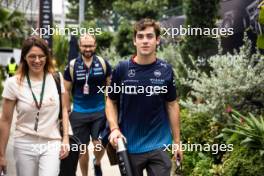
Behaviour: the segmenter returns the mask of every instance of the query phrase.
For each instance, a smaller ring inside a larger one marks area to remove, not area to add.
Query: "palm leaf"
[[[242,140],[239,144],[244,145],[250,148],[259,149],[263,150],[264,146],[264,121],[263,117],[256,118],[253,114],[249,113],[247,117],[242,115],[238,112],[234,110],[232,115],[231,116],[235,122],[230,125],[235,129],[225,128],[221,132],[228,134],[237,134]],[[244,118],[244,123],[241,123],[241,119],[239,118]]]

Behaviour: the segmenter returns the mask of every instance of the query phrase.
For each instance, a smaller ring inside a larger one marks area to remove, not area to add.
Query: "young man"
[[[65,83],[65,87],[68,93],[66,97],[68,101],[68,108],[70,111],[70,92],[72,93],[73,101],[73,109],[70,116],[70,120],[74,134],[75,136],[79,138],[82,144],[89,144],[90,136],[91,136],[94,147],[95,145],[94,152],[95,157],[94,162],[95,176],[101,176],[102,172],[100,164],[100,161],[104,153],[103,147],[99,150],[101,143],[99,139],[98,140],[100,130],[102,129],[105,123],[105,98],[103,93],[98,93],[99,87],[105,86],[107,84],[107,80],[110,80],[111,68],[108,62],[95,54],[96,44],[96,40],[94,36],[88,35],[84,35],[80,37],[79,44],[81,55],[77,57],[75,61],[71,61],[65,69],[64,75]],[[80,165],[83,176],[87,176],[88,172],[88,151],[86,151],[86,154],[81,155],[80,160]],[[78,160],[73,162],[74,169],[76,169],[77,164]]]
[[[113,146],[117,146],[117,138],[124,136],[127,140],[127,145],[129,156],[134,176],[142,176],[144,168],[150,176],[170,176],[171,162],[169,157],[164,149],[165,145],[171,144],[173,139],[174,144],[180,145],[180,131],[179,108],[176,98],[176,89],[173,74],[172,67],[164,61],[156,58],[156,48],[160,41],[160,28],[158,23],[150,19],[142,19],[134,25],[134,37],[133,41],[136,48],[136,55],[132,57],[129,61],[124,61],[119,64],[113,72],[111,83],[112,87],[120,86],[121,93],[115,92],[108,92],[108,97],[106,101],[106,111],[107,119],[109,123],[111,132],[109,138],[110,142]],[[177,149],[173,155],[182,159],[182,152]]]

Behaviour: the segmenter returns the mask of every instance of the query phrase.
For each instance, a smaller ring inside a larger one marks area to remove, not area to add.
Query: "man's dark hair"
[[[134,36],[133,34],[134,38],[135,38],[138,31],[140,31],[144,30],[148,27],[153,27],[155,32],[156,37],[159,37],[161,32],[159,31],[161,31],[160,26],[160,24],[154,20],[149,18],[146,18],[142,19],[139,21],[135,23],[134,28]]]
[[[10,63],[13,64],[15,63],[15,58],[13,57],[11,57]]]

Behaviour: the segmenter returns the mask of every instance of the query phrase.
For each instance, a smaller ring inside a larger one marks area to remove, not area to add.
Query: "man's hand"
[[[0,176],[3,174],[6,175],[7,173],[7,163],[5,157],[0,157]]]
[[[118,128],[115,129],[114,128],[110,134],[108,140],[109,138],[109,141],[114,148],[118,147],[117,146],[117,138],[120,138],[121,137],[125,139],[125,138]]]
[[[179,159],[181,162],[183,159],[183,152],[181,146],[181,145],[182,144],[178,143],[173,144],[176,146],[173,151],[174,153],[173,159],[175,160]]]

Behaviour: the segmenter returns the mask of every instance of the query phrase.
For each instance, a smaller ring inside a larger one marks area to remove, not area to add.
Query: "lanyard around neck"
[[[84,61],[84,67],[86,71],[85,72],[85,76],[86,80],[85,78],[85,84],[88,84],[89,77],[92,72],[92,68],[91,70],[92,66],[93,63],[92,62],[89,68],[85,63]]]
[[[40,110],[40,108],[41,108],[44,95],[45,83],[46,79],[46,75],[44,72],[42,86],[40,97],[40,102],[38,103],[35,95],[32,89],[31,83],[28,72],[26,75],[27,81],[31,91],[35,104],[38,110]]]

